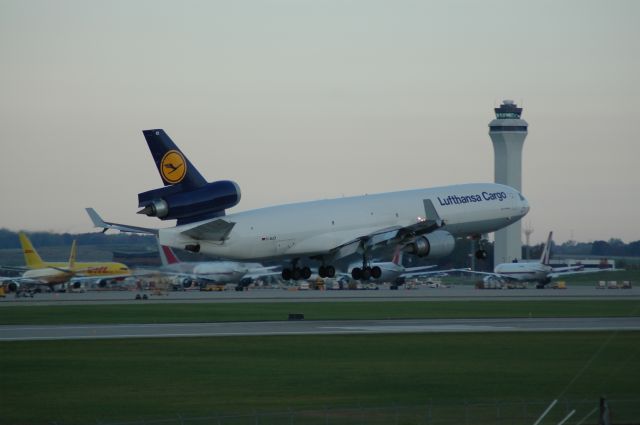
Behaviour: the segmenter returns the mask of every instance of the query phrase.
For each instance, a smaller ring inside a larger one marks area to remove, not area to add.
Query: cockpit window
[[[521,201],[525,201],[525,199],[522,195],[522,194],[518,192],[518,194],[520,198]]]

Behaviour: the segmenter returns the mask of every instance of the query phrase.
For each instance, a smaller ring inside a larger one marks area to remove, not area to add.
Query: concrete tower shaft
[[[494,172],[495,182],[510,186],[520,191],[522,190],[522,150],[525,139],[528,133],[528,123],[521,118],[522,110],[512,100],[504,100],[500,107],[495,108],[496,118],[489,123],[489,132],[494,148]],[[521,222],[519,221],[495,233],[494,258],[494,265],[521,259]]]

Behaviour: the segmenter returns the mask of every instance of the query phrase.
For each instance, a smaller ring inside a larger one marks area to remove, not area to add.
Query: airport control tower
[[[496,118],[489,123],[489,132],[494,148],[494,166],[495,182],[510,186],[520,191],[522,190],[522,152],[524,141],[528,133],[528,123],[521,118],[522,109],[517,106],[512,100],[504,100],[500,106],[495,109]],[[494,266],[501,263],[511,262],[515,259],[520,260],[522,247],[521,236],[521,222],[519,221],[505,228],[495,232],[494,259]]]

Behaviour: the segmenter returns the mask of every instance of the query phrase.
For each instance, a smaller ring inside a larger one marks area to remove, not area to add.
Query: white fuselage
[[[548,275],[553,271],[552,267],[536,262],[524,263],[521,262],[517,263],[505,263],[497,265],[494,270],[495,273],[518,281],[533,281],[542,282],[548,279]]]
[[[205,262],[183,262],[167,265],[162,268],[175,273],[180,273],[191,278],[204,280],[219,283],[234,283],[238,282],[249,273],[254,270],[263,269],[262,265],[258,263],[249,263],[230,261],[209,261]]]
[[[257,260],[284,257],[292,258],[325,255],[331,250],[355,239],[378,232],[383,229],[407,227],[434,217],[426,217],[425,200],[431,200],[439,216],[446,223],[441,229],[450,232],[454,237],[489,233],[506,226],[518,220],[528,212],[529,206],[525,198],[516,190],[507,186],[488,183],[449,186],[307,202],[269,207],[226,215],[223,220],[236,224],[225,241],[196,240],[182,233],[204,223],[200,222],[159,230],[160,244],[183,249],[186,245],[200,244],[200,252],[225,258],[242,260],[253,259]]]

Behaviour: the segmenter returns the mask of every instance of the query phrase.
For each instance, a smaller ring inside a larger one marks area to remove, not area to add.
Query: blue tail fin
[[[165,186],[175,185],[181,183],[185,189],[192,189],[204,186],[208,183],[180,150],[166,133],[161,129],[153,129],[151,130],[144,130],[143,133],[154,160],[159,173]]]
[[[241,197],[240,189],[236,183],[228,180],[208,182],[204,178],[162,129],[143,130],[143,133],[159,173],[164,183],[164,187],[144,192],[138,194],[139,214],[156,217],[162,220],[169,220],[176,219],[179,225],[224,216],[226,209],[237,205]]]

